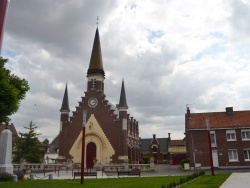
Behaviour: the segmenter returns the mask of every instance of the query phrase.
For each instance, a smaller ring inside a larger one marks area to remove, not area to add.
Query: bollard
[[[34,174],[31,173],[30,176],[30,180],[34,180]]]
[[[52,180],[53,179],[53,175],[51,174],[49,174],[49,180]]]
[[[17,175],[13,175],[13,182],[17,182],[18,180],[18,179]]]

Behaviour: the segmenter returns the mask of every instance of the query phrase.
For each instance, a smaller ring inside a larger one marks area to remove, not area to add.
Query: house
[[[181,160],[186,159],[187,155],[187,152],[185,143],[184,139],[179,139],[181,140],[170,140],[168,148],[169,160],[169,164],[175,165],[179,165],[181,161]]]
[[[154,135],[153,133],[153,138],[148,138],[140,139],[141,149],[141,157],[142,159],[146,156],[154,159],[154,163],[157,164],[163,163],[167,163],[168,159],[168,147],[170,138],[170,134],[169,133],[169,138],[157,138],[155,133]]]
[[[68,89],[66,84],[62,105],[60,110],[61,114],[60,121],[60,129],[58,137],[58,160],[64,161],[71,160],[76,163],[80,163],[81,161],[82,140],[85,139],[85,152],[84,161],[86,162],[85,166],[88,168],[93,168],[94,162],[107,164],[108,163],[120,163],[128,160],[139,161],[139,124],[137,120],[128,113],[128,108],[125,90],[124,79],[121,84],[120,99],[117,105],[112,104],[106,97],[104,87],[105,72],[103,66],[100,41],[98,27],[95,33],[94,43],[87,73],[87,88],[84,95],[78,103],[75,110],[71,116],[69,116],[70,108],[69,110]],[[82,131],[84,125],[85,129],[85,135],[82,139]]]
[[[226,110],[223,112],[215,112],[195,113],[191,113],[188,107],[185,116],[185,126],[186,142],[188,157],[190,159],[190,163],[191,167],[194,167],[194,164],[201,164],[201,168],[210,168],[209,139],[209,135],[211,142],[211,149],[213,164],[214,167],[219,168],[249,168],[250,164],[250,111],[234,111],[232,107],[226,107]]]

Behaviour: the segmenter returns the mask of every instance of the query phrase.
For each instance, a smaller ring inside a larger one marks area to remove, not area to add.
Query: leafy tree
[[[45,154],[49,146],[49,140],[47,138],[45,139],[44,140],[42,143],[44,150],[44,152]]]
[[[14,161],[16,162],[20,162],[23,160],[30,163],[40,163],[43,157],[44,148],[42,143],[39,141],[38,136],[39,134],[36,133],[35,130],[37,127],[36,125],[31,122],[29,123],[29,127],[23,127],[29,131],[27,133],[23,133],[19,132],[19,134],[20,136],[15,139],[14,142],[14,146],[16,150],[15,155]]]
[[[1,57],[0,58],[0,108],[0,123],[4,122],[8,123],[10,120],[9,116],[13,114],[18,110],[20,102],[25,98],[26,93],[29,89],[29,87],[28,82],[24,79],[22,79],[17,76],[13,74],[7,69],[3,66],[7,63],[8,60]]]

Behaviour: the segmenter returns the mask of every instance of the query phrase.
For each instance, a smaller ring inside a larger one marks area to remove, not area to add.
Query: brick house
[[[194,164],[201,164],[201,168],[210,168],[210,164],[208,135],[207,124],[210,129],[210,136],[211,140],[212,154],[213,164],[215,168],[249,168],[250,164],[250,111],[234,111],[232,107],[227,107],[225,112],[220,112],[191,113],[188,107],[185,116],[185,126],[186,142],[188,157],[190,160],[190,166],[194,168]]]
[[[184,139],[180,139],[182,140],[170,140],[168,148],[169,160],[169,164],[175,165],[179,165],[181,161],[181,160],[186,159],[187,153],[186,147]]]
[[[157,138],[155,134],[153,134],[153,138],[145,138],[140,140],[141,148],[141,158],[143,158],[143,156],[148,156],[149,158],[153,158],[155,164],[166,163],[168,160],[168,149],[169,141],[170,137],[168,138]],[[170,134],[168,135],[170,136]]]
[[[71,159],[77,163],[81,163],[82,132],[83,118],[84,116],[83,111],[87,110],[85,129],[85,165],[88,169],[93,167],[93,161],[96,160],[100,163],[118,163],[127,160],[139,161],[139,126],[137,120],[128,114],[128,107],[126,98],[124,81],[122,80],[119,104],[114,105],[106,99],[104,88],[105,73],[103,67],[100,41],[98,27],[96,30],[92,52],[87,73],[87,89],[85,92],[85,96],[81,97],[81,100],[70,118],[69,115],[68,89],[66,84],[62,105],[60,110],[61,114],[60,123],[60,131],[58,137],[58,143],[54,143],[55,147],[51,145],[51,148],[58,148],[58,159],[64,161]]]

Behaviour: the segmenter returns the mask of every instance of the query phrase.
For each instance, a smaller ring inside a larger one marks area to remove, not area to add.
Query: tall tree
[[[10,70],[9,70],[5,68],[5,64],[8,60],[1,57],[0,58],[0,108],[0,123],[4,122],[8,123],[10,120],[9,116],[13,114],[18,110],[20,102],[25,98],[26,93],[29,89],[29,87],[28,82],[24,79],[22,79],[17,76],[13,74],[11,74]]]
[[[20,137],[15,138],[14,142],[15,154],[14,161],[16,162],[20,162],[23,160],[30,163],[40,163],[43,157],[44,149],[44,148],[43,144],[39,141],[38,136],[39,134],[34,131],[38,128],[32,122],[32,120],[29,124],[29,127],[23,127],[29,131],[27,133],[23,133],[19,132]]]

